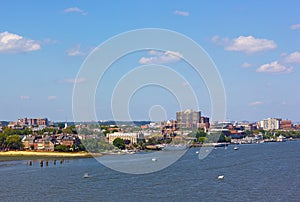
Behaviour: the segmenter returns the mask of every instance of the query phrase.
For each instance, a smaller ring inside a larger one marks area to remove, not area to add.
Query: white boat
[[[88,173],[85,173],[83,176],[83,178],[89,178],[90,177]]]
[[[240,148],[236,146],[235,145],[234,150],[238,150]]]
[[[152,158],[153,163],[154,162],[158,160],[156,158]]]
[[[219,175],[221,176],[218,176],[219,181],[220,180],[224,179],[224,175]]]

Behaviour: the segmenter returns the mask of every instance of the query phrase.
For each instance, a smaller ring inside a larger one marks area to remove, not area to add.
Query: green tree
[[[119,148],[120,149],[125,149],[125,145],[124,140],[120,138],[116,138],[113,142],[113,144],[114,146]]]
[[[198,137],[197,141],[198,139],[198,143],[199,142],[203,143],[207,141],[207,138],[205,137]]]
[[[86,150],[90,152],[97,153],[98,151],[98,144],[96,139],[84,139],[86,140],[82,140],[83,145],[85,146]]]
[[[18,135],[10,135],[12,136],[8,136],[5,141],[6,148],[11,149],[18,150],[23,148],[23,144],[21,140],[21,137]]]
[[[253,135],[252,131],[248,130],[244,131],[246,132],[246,136],[252,136]]]
[[[219,138],[218,142],[226,142],[226,136],[222,133]]]
[[[70,148],[68,146],[62,145],[57,145],[56,147],[55,145],[55,149],[54,147],[55,151],[65,152],[69,151]]]
[[[3,133],[7,135],[12,135],[16,134],[14,130],[14,129],[8,127],[4,127],[3,129]]]
[[[196,132],[196,138],[198,139],[200,137],[206,137],[207,135],[207,133],[203,132],[205,131],[199,130]]]
[[[69,126],[61,131],[64,133],[71,134],[77,134],[77,131],[74,125],[70,125],[72,126]]]
[[[5,144],[5,140],[6,142],[7,135],[3,133],[0,133],[0,150],[4,149],[6,145]]]

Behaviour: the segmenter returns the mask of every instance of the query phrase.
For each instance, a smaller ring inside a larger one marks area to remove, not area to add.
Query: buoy
[[[199,151],[196,151],[196,154],[199,154]]]

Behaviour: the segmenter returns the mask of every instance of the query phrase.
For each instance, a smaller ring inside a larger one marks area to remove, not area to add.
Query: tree
[[[113,144],[115,147],[119,147],[118,148],[123,150],[124,148],[125,150],[125,145],[124,140],[120,138],[116,138],[113,142]]]
[[[72,126],[69,126],[61,131],[64,133],[69,134],[77,134],[77,131],[74,125],[70,125]]]
[[[205,137],[198,137],[197,141],[198,139],[198,143],[199,142],[203,143],[207,141],[207,138]]]
[[[2,133],[0,133],[0,150],[1,150],[5,148],[5,143],[7,136],[6,134]]]
[[[10,135],[12,136],[8,136],[5,141],[6,148],[11,149],[18,150],[23,148],[23,144],[21,140],[21,137],[18,135]]]
[[[218,142],[226,142],[226,136],[223,134],[221,134],[219,138]]]
[[[203,132],[205,131],[199,130],[196,132],[196,138],[199,139],[199,137],[206,137],[207,133]]]
[[[59,145],[55,146],[55,151],[66,152],[70,150],[71,149],[67,146],[63,145]]]

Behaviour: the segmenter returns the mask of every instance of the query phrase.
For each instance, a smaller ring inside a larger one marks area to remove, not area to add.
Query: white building
[[[265,119],[259,122],[260,127],[264,129],[265,130],[275,130],[280,128],[280,123],[281,119],[275,118],[267,118],[269,119]]]
[[[126,133],[120,132],[117,132],[109,134],[108,132],[107,137],[108,139],[110,144],[113,144],[113,142],[116,138],[120,138],[124,140],[128,140],[133,144],[138,143],[138,141],[144,139],[144,134],[139,132],[137,133]]]

